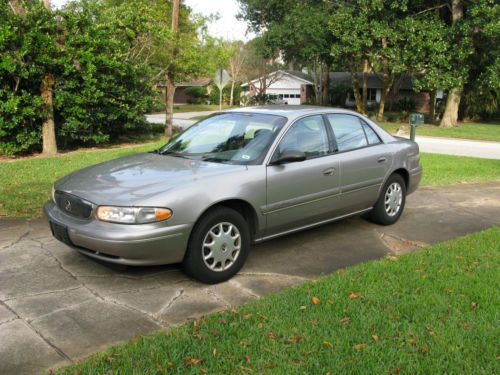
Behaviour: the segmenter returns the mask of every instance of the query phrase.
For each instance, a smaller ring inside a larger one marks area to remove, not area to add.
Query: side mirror
[[[300,162],[306,160],[306,155],[304,152],[297,150],[286,150],[272,163],[275,164],[282,164],[296,162]]]

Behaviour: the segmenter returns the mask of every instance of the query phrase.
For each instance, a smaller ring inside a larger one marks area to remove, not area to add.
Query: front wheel
[[[403,178],[398,174],[392,174],[386,182],[378,199],[373,209],[369,214],[369,218],[374,222],[383,225],[390,225],[395,223],[401,215],[404,209],[406,198],[406,185]]]
[[[240,213],[230,208],[220,207],[212,210],[205,214],[194,227],[183,263],[185,272],[190,276],[204,283],[213,284],[227,280],[237,273],[243,265],[248,255],[250,244],[250,231],[247,223]]]

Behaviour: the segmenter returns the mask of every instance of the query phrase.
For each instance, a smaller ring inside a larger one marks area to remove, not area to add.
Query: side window
[[[304,152],[308,158],[310,158],[327,155],[329,150],[329,145],[328,138],[321,115],[314,115],[299,120],[292,125],[280,142],[278,148],[279,155],[280,154],[287,150],[296,150]]]
[[[363,127],[365,131],[367,139],[369,144],[372,145],[381,143],[381,141],[380,139],[373,129],[367,124],[363,122]]]
[[[346,151],[367,146],[368,144],[361,122],[356,116],[339,114],[331,114],[327,116],[329,122],[336,139],[337,145],[339,151]]]

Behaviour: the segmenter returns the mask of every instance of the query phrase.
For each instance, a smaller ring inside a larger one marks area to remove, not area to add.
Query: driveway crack
[[[176,295],[165,305],[154,315],[158,318],[165,312],[170,309],[173,305],[184,293],[184,289],[179,289]]]

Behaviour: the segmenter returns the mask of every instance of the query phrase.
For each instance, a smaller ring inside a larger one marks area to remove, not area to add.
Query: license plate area
[[[67,227],[50,221],[50,225],[51,231],[54,237],[58,240],[68,245],[69,246],[73,246],[73,245],[69,237],[68,231]]]

